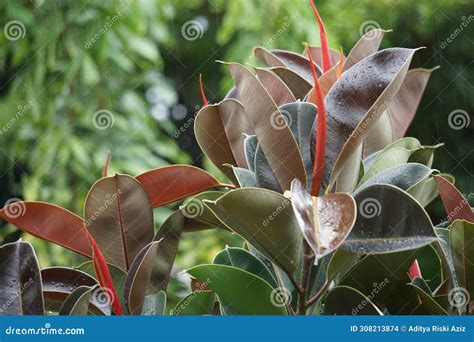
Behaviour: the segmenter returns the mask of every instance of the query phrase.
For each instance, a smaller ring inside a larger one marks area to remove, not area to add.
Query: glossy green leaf
[[[186,200],[180,207],[181,212],[185,219],[183,231],[188,232],[205,229],[220,228],[228,230],[209,208],[205,206],[203,202],[204,200],[215,201],[224,195],[224,192],[211,191],[207,191]]]
[[[125,303],[129,312],[133,315],[140,315],[142,308],[150,283],[153,267],[156,257],[160,242],[158,241],[153,241],[143,248],[137,255],[131,266],[126,279],[124,287],[124,295]]]
[[[279,294],[264,280],[246,271],[234,267],[221,265],[199,265],[188,270],[188,273],[202,281],[206,281],[208,287],[214,291],[222,298],[237,312],[242,315],[286,315],[286,311],[285,307],[275,300],[275,296]]]
[[[359,260],[360,256],[357,254],[340,248],[340,249],[336,250],[330,259],[327,269],[327,273],[326,277],[328,282],[330,282],[334,280],[337,284],[341,278],[345,275],[347,271],[355,265]]]
[[[433,173],[432,169],[421,164],[415,163],[407,163],[405,164],[396,165],[383,170],[374,176],[369,178],[359,186],[355,192],[356,194],[366,188],[375,184],[387,184],[392,185],[409,192],[409,189],[415,186],[420,182],[429,177]]]
[[[396,187],[386,184],[377,184],[368,187],[359,192],[355,197],[358,210],[357,220],[351,233],[342,246],[345,249],[362,254],[373,253],[386,253],[417,248],[437,240],[430,218],[421,205],[408,194]]]
[[[314,197],[309,194],[299,180],[294,180],[292,184],[291,195],[293,211],[300,228],[307,242],[313,251],[317,260],[335,250],[346,238],[349,234],[356,220],[356,205],[354,200],[349,194],[341,193],[330,194],[319,197]]]
[[[328,315],[383,315],[380,309],[365,295],[356,289],[346,286],[338,286],[329,292],[325,301],[324,308],[324,313]]]
[[[231,266],[244,270],[257,276],[269,283],[272,287],[276,288],[278,285],[275,279],[267,267],[256,257],[247,251],[241,248],[227,246],[227,247],[214,258],[213,264],[217,264]]]
[[[383,149],[377,156],[366,170],[364,175],[360,181],[359,186],[379,173],[389,168],[402,164],[407,163],[411,155],[417,150],[422,148],[422,147],[418,140],[413,138],[402,138]]]
[[[267,257],[289,273],[293,273],[298,267],[302,253],[302,236],[292,210],[290,201],[285,197],[277,193],[267,190],[250,188],[233,190],[223,196],[215,202],[204,202],[225,225],[245,239]]]
[[[436,183],[435,179],[432,174],[431,177],[427,177],[423,179],[419,182],[410,187],[407,191],[410,195],[414,197],[424,208],[435,199],[439,194],[438,187]],[[454,177],[448,174],[439,174],[439,176],[449,180],[454,181]]]
[[[419,302],[418,296],[414,292],[406,290],[405,285],[411,282],[408,273],[408,269],[415,259],[420,259],[423,255],[435,266],[439,269],[441,268],[441,262],[438,255],[431,245],[416,249],[386,254],[377,254],[368,255],[361,259],[342,279],[339,284],[351,287],[359,291],[365,295],[371,297],[372,302],[380,308],[387,308],[390,314],[399,314],[397,315],[409,314],[418,306]],[[425,265],[420,263],[420,267],[423,269]]]
[[[214,307],[215,301],[215,295],[213,291],[196,291],[188,295],[179,302],[174,309],[171,310],[171,315],[211,315]]]
[[[421,303],[419,305],[416,309],[416,315],[447,315],[447,312],[443,309],[441,305],[439,305],[433,297],[422,288],[410,282],[407,286],[412,287],[416,292],[418,296]]]
[[[257,181],[256,178],[255,173],[247,169],[240,168],[236,167],[233,167],[233,170],[236,177],[241,188],[248,187],[258,187]]]
[[[153,212],[148,197],[141,184],[131,176],[123,175],[114,175],[116,176],[103,178],[93,185],[86,199],[84,213],[86,226],[102,251],[107,262],[115,265],[123,270],[128,271],[133,261],[140,250],[152,240],[154,231]]]
[[[9,243],[0,247],[0,316],[13,315],[44,315],[44,305],[42,291],[41,276],[37,258],[34,249],[30,243],[19,241],[20,242]]]

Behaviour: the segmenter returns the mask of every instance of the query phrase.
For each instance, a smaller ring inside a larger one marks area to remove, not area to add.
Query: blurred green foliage
[[[3,30],[0,34],[0,128],[5,126],[0,135],[0,199],[2,204],[12,198],[53,202],[81,214],[84,199],[90,186],[101,176],[107,149],[111,151],[110,173],[118,172],[134,174],[170,163],[192,163],[206,168],[217,174],[217,169],[203,158],[192,132],[193,118],[201,103],[197,81],[199,73],[203,74],[207,97],[212,102],[218,102],[232,85],[224,66],[216,65],[215,60],[237,61],[253,65],[252,50],[257,45],[303,51],[302,41],[319,46],[319,33],[307,0],[193,0],[185,1],[155,0],[119,1],[54,0],[18,1],[8,0],[0,2],[0,21]],[[419,0],[379,1],[323,0],[315,1],[325,22],[331,47],[337,50],[341,45],[346,55],[365,29],[376,26],[394,30],[384,38],[383,46],[428,47],[417,54],[413,65],[426,67],[441,66],[433,75],[409,134],[418,137],[423,144],[446,143],[436,156],[435,167],[455,175],[460,188],[467,192],[473,189],[473,125],[457,131],[448,126],[448,114],[457,108],[472,114],[474,107],[473,89],[474,79],[472,55],[474,19],[446,47],[441,45],[474,13],[472,0]],[[209,261],[226,243],[236,245],[242,242],[226,232],[211,232],[187,234],[180,248],[178,264],[182,268]],[[79,258],[59,247],[41,243],[35,239],[42,265],[80,262]],[[17,21],[25,26],[18,39],[8,39],[6,25]],[[113,116],[113,125],[104,129],[97,120],[97,111]],[[198,22],[198,35],[191,38],[184,32],[185,24]],[[158,224],[177,204],[155,210]],[[430,210],[435,222],[444,218],[438,202]],[[0,227],[0,239],[13,231],[12,227]]]

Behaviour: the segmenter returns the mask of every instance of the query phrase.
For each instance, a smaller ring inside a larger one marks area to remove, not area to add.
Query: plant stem
[[[303,248],[304,254],[301,275],[300,287],[303,291],[298,294],[297,307],[297,315],[305,315],[308,307],[307,302],[307,296],[310,278],[311,268],[314,262],[315,256],[311,248],[308,243],[304,239],[303,244]]]
[[[297,282],[293,276],[293,275],[287,272],[285,272],[293,286],[299,294],[303,293],[303,290]]]
[[[326,290],[328,288],[329,284],[330,283],[326,281],[326,282],[322,287],[316,294],[315,296],[308,300],[306,304],[308,308],[309,307],[312,306],[321,296]]]

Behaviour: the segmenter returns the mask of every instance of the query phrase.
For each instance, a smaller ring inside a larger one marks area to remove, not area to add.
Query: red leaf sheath
[[[315,5],[314,4],[313,0],[309,0],[309,2],[312,8],[317,20],[319,28],[320,36],[321,48],[323,68],[323,71],[326,72],[330,69],[331,69],[331,65],[330,58],[328,42],[325,28],[324,24],[319,14]]]
[[[105,164],[104,169],[103,177],[107,177],[108,173],[108,169],[110,156],[110,150],[108,149],[107,151]]]
[[[410,279],[412,280],[417,277],[420,278],[422,278],[421,270],[420,268],[417,260],[415,260],[410,267],[408,271]]]
[[[123,315],[123,310],[120,303],[117,293],[114,286],[110,272],[108,268],[104,257],[97,244],[93,238],[90,234],[87,228],[84,226],[85,231],[89,239],[93,249],[93,263],[96,274],[101,287],[106,289],[111,292],[112,298],[112,308],[116,315]]]
[[[336,73],[336,79],[339,79],[343,72],[344,60],[344,55],[341,47],[340,56],[340,57]]]
[[[318,196],[324,175],[326,140],[326,112],[324,102],[324,98],[322,94],[313,61],[308,46],[307,46],[310,63],[310,66],[314,81],[314,91],[316,99],[316,106],[318,107],[317,118],[317,137],[315,154],[311,187],[311,195]]]
[[[203,105],[206,106],[208,105],[208,102],[205,95],[203,87],[202,79],[202,75],[200,73],[199,78],[199,83],[200,89]]]

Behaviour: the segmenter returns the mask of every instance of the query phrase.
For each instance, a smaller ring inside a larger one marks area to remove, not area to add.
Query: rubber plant
[[[183,205],[183,210],[197,202],[204,209],[194,218],[211,228],[228,229],[241,236],[244,242],[242,247],[227,247],[216,256],[213,263],[196,266],[186,271],[198,281],[207,281],[207,288],[215,292],[222,315],[245,314],[305,315],[314,314],[443,314],[470,313],[469,301],[459,304],[464,290],[471,291],[469,279],[474,271],[465,260],[473,260],[474,254],[462,247],[474,232],[472,210],[469,206],[450,228],[435,227],[424,208],[441,193],[452,193],[454,178],[432,168],[434,153],[440,145],[424,146],[415,138],[405,137],[433,69],[408,69],[417,49],[396,48],[378,49],[387,30],[374,29],[364,34],[347,55],[329,48],[323,22],[311,0],[310,2],[319,26],[322,47],[305,46],[303,53],[255,47],[254,55],[263,65],[250,69],[238,63],[224,63],[235,85],[220,103],[208,104],[201,84],[204,106],[197,114],[194,127],[197,140],[203,151],[238,187],[223,194],[203,193]],[[449,212],[461,202],[459,193],[456,201],[443,196]]]
[[[382,38],[388,31],[375,29],[364,34],[347,56],[329,48],[322,19],[310,0],[319,26],[322,47],[305,46],[303,53],[255,47],[254,54],[265,65],[252,71],[238,63],[225,63],[236,85],[221,102],[209,105],[200,82],[204,107],[197,114],[194,127],[197,140],[203,151],[234,184],[222,184],[209,174],[191,166],[177,165],[151,170],[134,177],[120,174],[109,177],[105,166],[104,176],[93,185],[86,199],[83,218],[52,204],[40,202],[16,202],[7,204],[0,212],[0,218],[35,236],[57,244],[92,259],[76,268],[56,267],[40,269],[32,245],[21,241],[0,246],[1,263],[0,268],[0,314],[106,314],[165,315],[167,285],[182,233],[206,229],[221,229],[241,235],[243,245],[226,248],[215,256],[213,263],[196,266],[186,271],[192,278],[191,291],[170,313],[176,315],[214,314],[218,315],[403,314],[472,314],[474,249],[470,241],[474,232],[474,216],[468,201],[454,185],[453,177],[432,169],[434,153],[440,145],[424,146],[417,139],[405,136],[433,69],[408,69],[416,49],[391,48],[378,51]],[[440,194],[449,218],[435,227],[424,208]],[[154,232],[153,209],[177,201],[185,202]]]
[[[40,268],[32,245],[26,242],[18,241],[0,247],[2,263],[0,267],[0,315],[38,315],[56,313],[63,315],[103,314],[162,315],[165,309],[167,287],[182,232],[199,228],[190,215],[185,216],[180,209],[171,214],[155,233],[154,226],[153,209],[214,188],[225,189],[233,185],[222,184],[205,171],[188,165],[174,165],[148,171],[134,177],[122,174],[107,176],[108,156],[104,176],[93,185],[85,201],[84,214],[82,218],[63,208],[49,203],[21,201],[10,203],[0,210],[0,217],[24,231],[83,255],[92,260],[74,268],[60,267]],[[209,298],[214,298],[212,293],[203,293]]]

